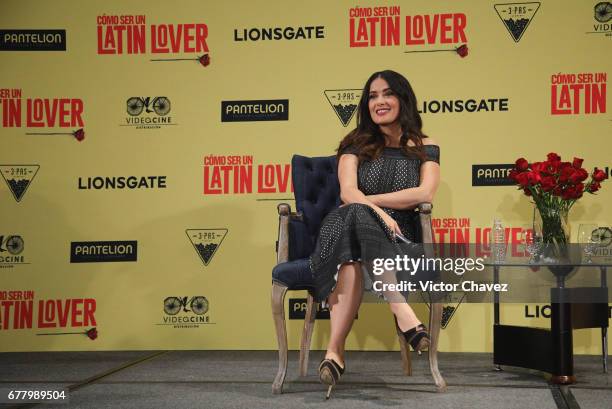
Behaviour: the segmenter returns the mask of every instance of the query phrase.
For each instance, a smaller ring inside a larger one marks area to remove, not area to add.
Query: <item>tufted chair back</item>
[[[294,260],[309,257],[313,250],[322,221],[329,212],[340,205],[340,189],[337,176],[337,165],[335,156],[325,157],[306,157],[295,154],[292,159],[292,176],[297,210],[302,216],[302,220],[294,220],[290,221],[289,238],[289,260]]]

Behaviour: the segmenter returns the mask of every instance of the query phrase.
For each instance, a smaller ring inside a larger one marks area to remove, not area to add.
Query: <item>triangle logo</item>
[[[186,233],[194,248],[205,266],[209,264],[227,234],[228,229],[187,229]]]
[[[435,297],[440,298],[437,302],[444,304],[442,308],[441,328],[446,329],[460,306],[466,298],[467,292],[465,291],[454,291],[446,293],[443,297]],[[422,299],[429,309],[431,309],[431,294],[429,297],[420,292]],[[463,281],[462,277],[457,284],[459,288]]]
[[[16,201],[20,202],[38,171],[40,166],[38,165],[0,165],[0,172],[8,187]]]
[[[528,2],[524,3],[513,3],[495,4],[494,7],[497,13],[515,42],[519,42],[535,15],[540,6],[540,2]]]
[[[345,128],[354,116],[358,106],[362,93],[362,89],[344,89],[340,90],[325,90],[324,94],[336,114]]]
[[[455,304],[451,304],[445,305],[443,306],[441,323],[441,327],[442,329],[446,329],[458,308],[460,304],[461,303],[457,303]]]

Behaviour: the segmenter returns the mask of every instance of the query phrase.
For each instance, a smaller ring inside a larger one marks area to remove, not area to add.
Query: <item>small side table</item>
[[[600,272],[600,287],[565,287],[565,277],[557,275],[556,286],[551,288],[551,329],[505,325],[500,323],[500,292],[493,293],[494,320],[494,364],[523,367],[550,373],[554,384],[574,384],[576,380],[573,369],[573,329],[590,328],[601,328],[603,373],[607,373],[608,369],[607,363],[608,353],[607,349],[608,303],[601,302],[602,298],[608,301],[607,268],[610,264],[593,263],[558,264],[554,267],[583,268],[598,268]],[[501,267],[526,270],[537,265],[541,268],[549,268],[552,264],[538,263],[529,263],[526,259],[519,260],[514,259],[502,262],[489,262],[484,264],[493,268],[494,282],[498,284]],[[586,303],[573,303],[572,299],[583,298],[591,294],[600,302]]]

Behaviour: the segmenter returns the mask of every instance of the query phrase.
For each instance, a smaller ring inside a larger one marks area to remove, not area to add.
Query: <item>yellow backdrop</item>
[[[277,227],[276,205],[292,199],[289,164],[293,153],[314,156],[332,155],[340,139],[354,126],[353,106],[367,77],[376,70],[393,69],[410,79],[423,112],[424,131],[441,145],[442,183],[434,201],[437,233],[449,240],[465,228],[472,238],[499,216],[506,227],[519,226],[531,217],[531,204],[511,186],[473,186],[472,165],[510,164],[519,156],[535,162],[554,150],[564,158],[583,157],[587,168],[610,166],[610,116],[606,86],[612,33],[610,23],[593,18],[596,1],[573,0],[495,4],[490,1],[378,1],[366,2],[334,1],[263,1],[101,2],[4,0],[0,8],[0,101],[2,121],[0,132],[0,245],[0,351],[165,349],[276,349],[269,297]],[[462,306],[441,336],[441,351],[492,351],[492,306],[473,304]],[[398,348],[392,318],[386,304],[364,304],[348,340],[347,349],[382,350]],[[591,222],[610,227],[612,189],[605,184],[599,194],[582,198],[569,215],[574,234],[579,223]],[[598,329],[575,331],[576,353],[600,353]],[[547,318],[526,318],[524,304],[503,307],[502,321],[547,326]],[[328,320],[316,323],[312,349],[324,348],[329,332]],[[297,348],[302,321],[289,320],[290,347]],[[99,336],[93,341],[83,334],[94,326]],[[34,33],[26,30],[65,30],[64,34]],[[455,50],[465,44],[469,54],[462,58]],[[443,227],[463,218],[464,227]],[[417,312],[424,318],[427,307],[417,304]],[[34,51],[46,47],[61,49],[53,51]],[[488,184],[487,173],[477,179]],[[302,292],[287,298],[304,298]]]

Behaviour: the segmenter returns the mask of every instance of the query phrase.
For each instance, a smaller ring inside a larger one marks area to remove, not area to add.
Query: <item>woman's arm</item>
[[[360,203],[375,207],[376,205],[366,198],[366,197],[358,188],[357,176],[358,166],[358,157],[353,154],[342,154],[340,158],[338,166],[338,176],[340,187],[340,199],[345,204]]]
[[[340,187],[340,195],[341,201],[345,204],[349,204],[358,203],[368,205],[376,211],[391,230],[397,233],[401,233],[401,230],[393,218],[387,214],[377,205],[370,200],[359,190],[357,174],[358,168],[358,157],[353,154],[342,154],[340,158],[338,166],[338,175]]]
[[[440,167],[438,163],[431,161],[427,161],[421,165],[420,174],[421,176],[420,185],[417,187],[405,189],[390,193],[372,195],[366,196],[366,199],[378,206],[399,210],[412,209],[424,202],[431,202],[439,184],[440,174]]]
[[[439,184],[440,176],[440,168],[439,164],[433,161],[426,161],[421,165],[420,172],[420,182],[418,187],[410,188],[390,193],[366,196],[367,199],[378,206],[399,210],[413,209],[421,203],[432,201]],[[422,142],[428,145],[436,145],[432,138],[428,138]]]

